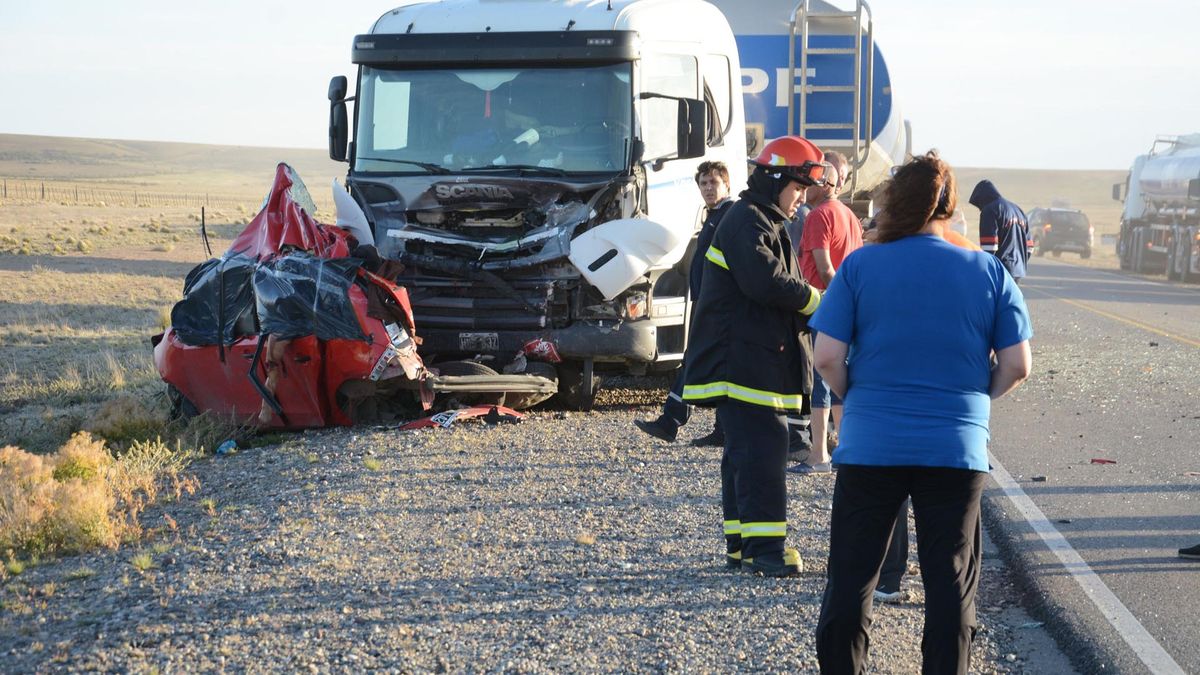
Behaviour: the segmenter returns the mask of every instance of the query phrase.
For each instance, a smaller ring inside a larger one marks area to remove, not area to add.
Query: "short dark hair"
[[[729,188],[730,184],[730,176],[729,171],[725,163],[721,161],[704,161],[698,167],[694,178],[698,185],[701,177],[710,173],[715,173]]]

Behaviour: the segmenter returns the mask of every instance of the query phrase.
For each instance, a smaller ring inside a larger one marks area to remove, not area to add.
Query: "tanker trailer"
[[[887,178],[892,167],[911,158],[911,132],[895,100],[888,68],[875,39],[872,15],[868,3],[858,0],[847,11],[822,0],[709,0],[724,12],[735,34],[740,59],[749,156],[755,156],[766,140],[789,134],[803,135],[823,149],[841,150],[851,160],[851,188],[844,194],[861,215],[866,215],[870,192]]]
[[[1124,191],[1124,205],[1116,251],[1122,268],[1140,273],[1164,271],[1169,279],[1190,280],[1200,277],[1200,221],[1200,134],[1157,138],[1149,153],[1136,158],[1125,183],[1113,185],[1113,199],[1120,200]]]

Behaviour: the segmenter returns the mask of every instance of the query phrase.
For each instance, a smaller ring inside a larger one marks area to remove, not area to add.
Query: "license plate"
[[[499,347],[499,342],[498,333],[465,333],[459,333],[460,349],[464,351],[475,351],[477,352],[498,351]]]

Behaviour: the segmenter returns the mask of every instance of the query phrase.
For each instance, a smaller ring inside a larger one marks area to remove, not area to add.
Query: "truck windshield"
[[[408,172],[437,173],[478,170],[496,173],[511,165],[514,171],[542,168],[559,172],[615,173],[628,167],[632,103],[630,63],[588,67],[501,69],[412,70],[363,67],[359,90],[355,170],[362,172]]]

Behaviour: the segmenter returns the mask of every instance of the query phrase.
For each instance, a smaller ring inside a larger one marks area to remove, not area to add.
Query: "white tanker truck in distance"
[[[1116,246],[1121,268],[1138,272],[1165,271],[1168,278],[1188,281],[1200,278],[1200,133],[1187,136],[1163,137],[1156,140],[1149,153],[1136,158],[1125,183],[1113,185],[1113,199],[1120,200],[1125,195],[1119,235]]]
[[[404,263],[397,281],[409,289],[425,360],[453,375],[519,371],[557,381],[559,395],[570,407],[590,407],[599,372],[667,371],[678,366],[685,351],[690,303],[687,276],[703,205],[692,176],[701,162],[719,160],[729,166],[734,194],[745,185],[748,157],[764,139],[799,132],[852,152],[860,192],[873,186],[906,151],[907,130],[892,104],[890,81],[874,44],[865,2],[846,13],[818,0],[744,3],[685,0],[417,0],[380,16],[367,34],[355,36],[351,56],[359,71],[353,97],[344,76],[331,81],[330,156],[350,164],[345,186],[362,214],[348,219],[364,222],[382,257]],[[756,61],[743,69],[739,49]],[[736,38],[727,16],[743,23]],[[779,16],[747,22],[746,14]],[[745,110],[756,112],[748,133]]]

